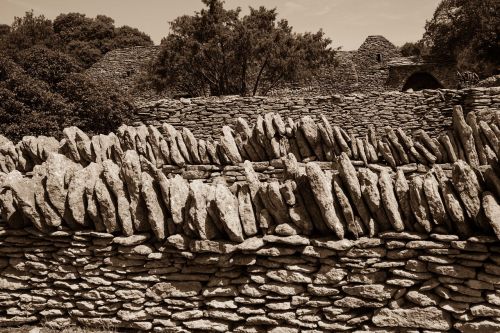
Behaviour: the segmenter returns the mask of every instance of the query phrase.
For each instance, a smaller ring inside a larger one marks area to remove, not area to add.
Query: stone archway
[[[431,74],[427,72],[415,72],[407,78],[402,90],[405,91],[409,89],[413,89],[415,91],[426,89],[435,89],[444,88],[442,84]]]

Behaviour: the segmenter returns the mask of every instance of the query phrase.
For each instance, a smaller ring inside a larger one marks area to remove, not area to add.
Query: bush
[[[0,57],[0,133],[14,140],[18,140],[27,135],[49,135],[60,139],[63,127],[76,126],[89,133],[107,133],[114,130],[123,122],[127,122],[133,110],[132,105],[126,97],[116,93],[117,89],[109,84],[94,82],[82,74],[78,73],[69,73],[58,83],[54,87],[39,79],[32,77],[5,55]]]

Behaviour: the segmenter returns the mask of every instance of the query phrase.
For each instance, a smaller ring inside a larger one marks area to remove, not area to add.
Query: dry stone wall
[[[464,115],[461,106],[453,107],[449,132],[436,138],[423,130],[411,134],[399,129],[383,128],[383,136],[372,127],[361,137],[347,132],[320,115],[317,122],[309,114],[295,121],[269,111],[252,123],[236,118],[234,128],[224,125],[218,141],[198,138],[188,128],[176,129],[171,125],[122,127],[115,133],[90,137],[75,127],[65,129],[63,141],[43,137],[24,139],[16,145],[5,139],[1,145],[0,206],[0,327],[42,323],[56,329],[75,324],[156,332],[230,331],[235,332],[326,332],[333,331],[436,332],[453,331],[466,332],[499,331],[499,326],[500,240],[500,119],[498,110],[482,108]]]
[[[154,332],[340,332],[498,332],[500,268],[499,242],[490,237],[473,237],[463,241],[453,235],[386,232],[375,238],[361,238],[355,241],[333,241],[328,238],[318,238],[265,236],[252,238],[238,245],[217,241],[193,241],[179,235],[170,236],[163,242],[152,241],[147,234],[124,237],[116,237],[108,233],[63,231],[41,234],[33,230],[0,230],[0,268],[0,327],[42,323],[47,327],[58,329],[72,325],[79,325]]]
[[[257,117],[268,112],[277,112],[284,118],[289,117],[295,121],[307,115],[319,121],[321,113],[334,125],[340,126],[349,134],[363,135],[367,133],[370,124],[377,124],[376,131],[381,134],[386,126],[399,127],[408,132],[424,129],[432,136],[436,137],[448,130],[451,124],[452,109],[454,105],[462,105],[466,113],[479,109],[500,110],[500,88],[480,88],[463,90],[429,90],[410,93],[396,92],[375,92],[369,93],[325,96],[281,98],[277,97],[248,97],[200,98],[179,100],[162,100],[140,106],[136,118],[138,122],[156,125],[167,122],[178,128],[182,126],[189,128],[195,135],[206,139],[216,137],[220,134],[221,124],[233,125],[237,117],[241,117],[250,122],[256,121]]]

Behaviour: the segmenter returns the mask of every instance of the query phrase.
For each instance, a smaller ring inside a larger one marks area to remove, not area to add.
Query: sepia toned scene
[[[70,0],[0,0],[0,333],[186,333],[190,332],[279,333],[439,333],[500,333],[500,1],[496,0],[167,0]]]

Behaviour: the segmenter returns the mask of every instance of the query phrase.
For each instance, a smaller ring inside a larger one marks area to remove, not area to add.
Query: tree
[[[171,22],[171,33],[162,40],[162,48],[158,57],[151,66],[149,73],[149,79],[158,90],[167,89],[183,90],[193,95],[211,94],[216,95],[237,94],[246,95],[265,94],[281,82],[288,80],[298,80],[310,78],[323,65],[333,62],[334,51],[329,48],[330,40],[324,37],[323,32],[299,34],[294,33],[286,20],[278,20],[275,8],[270,10],[263,7],[257,9],[251,8],[248,15],[240,17],[240,8],[228,10],[223,7],[223,2],[219,0],[201,0],[208,7],[192,16],[184,15]]]
[[[6,24],[0,24],[0,39],[3,36],[8,34],[9,32],[10,34],[10,26]]]
[[[53,29],[51,20],[47,19],[42,15],[38,16],[34,15],[33,10],[25,13],[25,17],[15,17],[12,25],[11,25],[9,33],[3,35],[1,40],[0,49],[4,50],[7,54],[15,59],[17,58],[17,53],[36,45],[50,47],[54,47],[57,42],[57,37]]]
[[[31,76],[6,55],[0,53],[0,132],[14,140],[18,140],[27,135],[48,135],[60,137],[63,127],[78,126],[83,130],[92,133],[107,133],[115,129],[122,123],[127,122],[132,112],[132,105],[126,96],[120,95],[117,89],[108,83],[96,82],[82,74],[69,72],[64,75],[59,74],[54,76],[50,73],[50,61],[40,61],[40,67],[47,66],[45,69],[37,67],[35,74],[38,78]],[[64,70],[69,70],[70,65]],[[27,70],[33,70],[30,66]],[[49,80],[51,84],[43,80]],[[37,50],[35,52],[46,52]]]
[[[403,44],[400,49],[402,55],[406,57],[417,56],[417,57],[421,55],[421,50],[422,46],[421,43],[417,42],[416,43],[410,42],[406,42],[408,43]]]
[[[113,48],[123,48],[135,46],[152,46],[153,42],[150,37],[146,34],[140,31],[136,28],[133,28],[129,26],[123,26],[115,29],[115,35],[113,41]]]
[[[31,47],[33,48],[22,51],[17,62],[26,72],[29,76],[48,83],[51,88],[55,88],[68,74],[81,71],[81,69],[74,58],[60,51],[51,50],[47,48],[38,46]]]
[[[460,69],[475,71],[482,76],[488,76],[497,71],[500,65],[500,18],[500,2],[496,0],[443,0],[438,6],[431,20],[427,21],[422,42],[428,50],[428,54],[434,57],[456,61]]]

